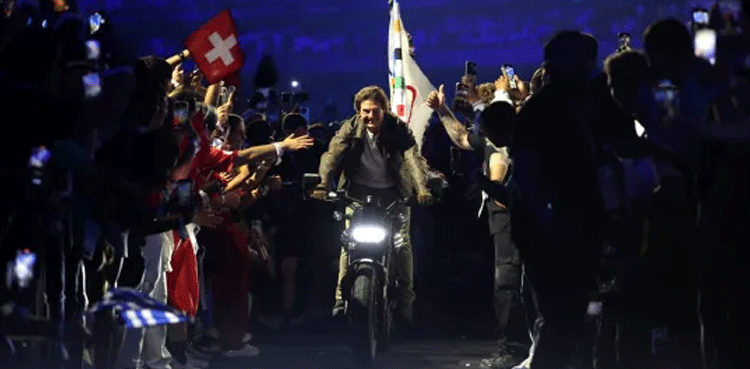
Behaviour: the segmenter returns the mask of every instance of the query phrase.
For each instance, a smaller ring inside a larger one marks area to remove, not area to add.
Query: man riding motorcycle
[[[416,196],[419,204],[428,205],[434,200],[427,186],[427,165],[409,127],[389,112],[389,103],[384,91],[376,85],[362,88],[355,96],[354,107],[357,112],[355,116],[344,122],[331,141],[327,152],[322,156],[319,171],[321,182],[312,194],[313,199],[325,200],[332,189],[334,179],[340,175],[338,190],[347,190],[348,196],[361,199],[371,196],[386,204],[398,199]],[[410,237],[410,209],[404,206],[403,213],[407,216],[395,238],[399,246],[394,256],[399,298],[398,317],[409,323],[413,322],[413,303],[415,299],[413,288],[413,258]],[[340,257],[338,278],[333,316],[343,315],[345,308],[342,292],[342,281],[347,276],[348,258],[346,250],[342,249]]]

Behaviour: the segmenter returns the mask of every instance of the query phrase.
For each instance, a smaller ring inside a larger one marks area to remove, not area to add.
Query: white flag
[[[392,4],[390,19],[388,49],[391,111],[410,126],[420,148],[426,127],[432,111],[425,103],[429,93],[435,89],[411,56],[409,39],[401,20],[399,2],[394,0]]]

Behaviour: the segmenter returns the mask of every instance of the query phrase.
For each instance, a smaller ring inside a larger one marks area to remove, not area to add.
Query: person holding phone
[[[482,110],[479,122],[484,136],[471,133],[459,122],[445,104],[444,86],[440,86],[440,90],[431,92],[427,99],[428,106],[437,112],[449,136],[458,148],[469,151],[475,151],[484,157],[481,173],[478,177],[478,181],[483,190],[483,201],[479,213],[480,217],[486,209],[488,216],[489,230],[493,237],[495,256],[494,302],[498,328],[496,332],[500,349],[492,359],[487,359],[484,365],[495,368],[509,368],[519,364],[525,359],[530,348],[529,327],[523,302],[521,297],[522,263],[519,251],[511,240],[509,202],[509,195],[506,186],[510,177],[511,165],[508,149],[510,145],[510,134],[515,121],[515,110],[507,92],[510,88],[509,70],[504,67],[502,76],[496,81],[496,97],[491,104]]]

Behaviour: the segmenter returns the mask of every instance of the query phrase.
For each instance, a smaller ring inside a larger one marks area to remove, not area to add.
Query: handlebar
[[[363,200],[351,197],[347,195],[345,191],[329,191],[327,202],[337,202],[344,201],[352,203],[359,205],[365,205],[369,204],[368,201]],[[415,198],[412,197],[408,198],[400,198],[392,202],[387,206],[385,208],[386,212],[388,212],[398,205],[415,206],[419,205],[418,201]]]

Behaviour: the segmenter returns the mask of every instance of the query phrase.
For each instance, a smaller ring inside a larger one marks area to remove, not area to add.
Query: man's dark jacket
[[[386,113],[377,141],[378,146],[384,151],[388,174],[396,184],[403,197],[409,197],[422,191],[427,192],[427,164],[421,153],[410,128],[396,117]],[[360,167],[366,136],[366,126],[357,115],[342,123],[340,128],[330,142],[328,150],[321,158],[319,173],[321,177],[322,185],[329,188],[336,177],[340,176],[338,188],[345,189],[349,179],[356,175]]]

